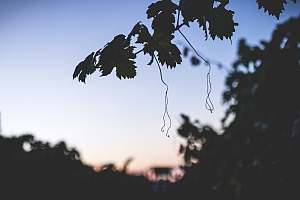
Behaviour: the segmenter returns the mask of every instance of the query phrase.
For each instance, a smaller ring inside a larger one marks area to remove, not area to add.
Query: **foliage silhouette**
[[[199,55],[195,49],[180,29],[183,25],[189,27],[190,23],[196,22],[205,33],[205,40],[210,36],[214,41],[216,37],[220,39],[231,39],[238,23],[233,20],[234,11],[225,8],[230,0],[179,0],[178,4],[174,3],[170,0],[160,0],[149,5],[146,13],[148,19],[152,19],[151,27],[154,33],[150,33],[147,27],[140,22],[135,25],[130,33],[126,36],[122,34],[115,36],[113,40],[105,45],[103,49],[101,48],[95,53],[93,52],[77,65],[73,74],[73,79],[78,78],[79,82],[85,82],[87,76],[92,74],[98,69],[102,76],[108,76],[116,67],[116,75],[119,79],[134,78],[136,75],[136,63],[134,60],[140,52],[147,54],[151,57],[148,65],[151,65],[157,56],[157,64],[160,70],[160,75],[162,78],[160,65],[165,65],[169,68],[174,68],[182,62],[182,58],[181,53],[176,44],[172,43],[174,37],[174,32],[178,31],[182,35],[189,45],[195,52],[197,56],[210,66],[207,75],[207,96],[205,102],[205,107],[211,112],[215,109],[210,98],[211,89],[210,74],[211,67],[209,62]],[[270,15],[274,15],[279,19],[280,14],[284,9],[284,4],[287,4],[286,0],[256,0],[259,9],[264,8],[264,12],[268,11]],[[137,34],[136,44],[143,44],[143,49],[134,52],[136,45],[131,43],[131,38]],[[171,124],[171,120],[168,115],[167,104],[167,100],[165,100],[165,110],[163,118],[164,126],[163,124],[162,131],[165,125],[165,114],[169,117],[170,124],[166,132],[167,137]],[[200,64],[200,60],[196,57],[192,57],[192,65]],[[168,85],[161,79],[163,83],[167,86],[166,95],[168,91]],[[290,0],[295,3],[297,0]]]
[[[134,176],[126,173],[126,167],[130,160],[125,163],[123,171],[118,171],[112,164],[104,166],[99,172],[95,172],[92,167],[85,165],[81,162],[79,152],[74,149],[69,149],[63,141],[52,147],[49,143],[45,143],[40,141],[36,141],[32,135],[21,135],[23,136],[7,138],[0,136],[0,156],[1,160],[0,171],[1,196],[10,199],[71,199],[112,200],[124,198],[127,199],[153,199],[153,193],[151,189],[151,184],[144,176]]]
[[[300,17],[290,19],[284,23],[279,25],[273,33],[271,41],[262,41],[260,46],[248,46],[245,39],[240,40],[237,60],[233,63],[233,71],[228,75],[226,83],[227,89],[223,94],[223,100],[228,106],[224,119],[224,134],[218,135],[210,126],[202,125],[199,121],[191,122],[188,116],[182,115],[183,123],[178,129],[178,134],[186,139],[186,144],[181,146],[179,152],[184,158],[186,165],[186,176],[176,184],[178,188],[173,196],[179,199],[199,199],[200,195],[204,199],[300,199],[297,186],[300,176],[299,170],[300,134],[300,78],[300,46]],[[234,117],[233,121],[225,128],[225,122],[232,114]]]
[[[149,5],[146,13],[148,19],[152,19],[151,27],[154,33],[150,33],[147,27],[140,22],[135,25],[130,33],[126,36],[122,34],[115,36],[113,40],[105,45],[103,49],[99,49],[96,53],[92,52],[86,59],[77,65],[73,74],[73,79],[78,78],[78,80],[85,83],[86,76],[94,73],[98,68],[102,76],[106,76],[110,74],[115,67],[116,69],[116,74],[119,79],[134,78],[136,74],[135,58],[138,53],[143,52],[151,57],[149,65],[153,63],[155,53],[161,65],[165,65],[170,68],[174,68],[182,62],[181,53],[176,45],[171,42],[174,37],[174,32],[179,31],[182,26],[189,26],[190,23],[196,22],[205,33],[205,39],[210,37],[214,40],[216,37],[220,39],[231,39],[238,23],[233,20],[234,11],[225,8],[230,0],[180,0],[178,4],[174,3],[170,0],[160,0]],[[268,11],[269,15],[274,15],[278,19],[284,8],[284,4],[287,4],[286,0],[257,0],[258,8],[264,8],[264,12]],[[137,35],[136,44],[142,44],[144,48],[136,52],[132,51],[137,47],[132,44],[131,38]],[[290,0],[295,3],[297,0]]]

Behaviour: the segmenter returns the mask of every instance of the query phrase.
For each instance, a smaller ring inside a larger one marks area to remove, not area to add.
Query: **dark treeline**
[[[257,46],[249,46],[244,38],[240,40],[237,58],[233,65],[233,69],[227,77],[226,82],[227,89],[223,94],[223,101],[228,107],[223,120],[224,124],[224,133],[218,134],[211,127],[201,124],[199,120],[191,121],[187,115],[182,115],[183,123],[178,129],[178,134],[186,139],[186,144],[181,145],[179,151],[185,161],[185,174],[183,178],[174,183],[165,184],[161,181],[161,187],[166,187],[164,193],[154,194],[153,184],[143,176],[134,176],[126,173],[126,168],[122,171],[116,170],[113,164],[104,166],[99,172],[95,172],[92,167],[84,165],[81,161],[79,153],[74,149],[69,149],[63,141],[51,147],[49,143],[34,140],[33,135],[26,135],[8,138],[0,136],[0,172],[1,198],[12,199],[146,199],[183,199],[187,200],[202,199],[208,200],[289,199],[300,199],[298,188],[300,161],[300,67],[300,17],[292,18],[276,28],[270,41],[263,41]],[[226,122],[230,116],[234,117],[231,123],[225,127]]]
[[[113,165],[104,166],[100,172],[95,172],[92,167],[84,165],[81,161],[79,153],[74,149],[69,150],[63,141],[52,147],[47,143],[39,141],[35,141],[33,135],[24,135],[19,137],[14,137],[6,138],[0,135],[0,156],[1,160],[0,171],[0,182],[1,188],[0,196],[6,199],[79,199],[91,200],[95,199],[99,200],[104,199],[151,199],[154,194],[151,189],[151,184],[144,176],[133,176],[129,175],[124,171],[117,171]]]

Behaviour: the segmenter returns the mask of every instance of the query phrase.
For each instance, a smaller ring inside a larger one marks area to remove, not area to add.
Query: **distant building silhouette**
[[[170,184],[171,168],[167,167],[153,167],[155,168],[151,168],[148,175],[149,180],[152,181],[152,189],[154,193],[159,194],[163,194],[167,192]]]

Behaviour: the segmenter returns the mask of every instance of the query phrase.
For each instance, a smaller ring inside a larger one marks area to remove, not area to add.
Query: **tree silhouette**
[[[223,123],[231,115],[235,116],[233,120],[224,130],[224,134],[218,135],[211,128],[197,122],[191,122],[187,116],[182,115],[183,123],[178,130],[178,134],[186,139],[187,143],[180,148],[180,152],[184,157],[187,166],[185,178],[178,182],[178,187],[186,187],[185,192],[178,189],[176,196],[187,199],[196,199],[200,197],[208,199],[296,199],[300,197],[295,183],[299,181],[300,175],[299,171],[300,133],[300,78],[300,46],[300,17],[292,18],[276,27],[270,42],[262,41],[259,46],[248,46],[245,39],[240,39],[237,58],[233,65],[233,70],[226,79],[227,90],[223,93],[223,100],[227,107]]]
[[[118,171],[112,164],[104,166],[100,171],[95,172],[92,167],[86,165],[81,162],[79,153],[75,148],[69,149],[63,141],[53,146],[48,143],[35,140],[32,135],[27,134],[19,137],[13,137],[7,138],[0,135],[0,157],[1,159],[0,172],[1,196],[10,199],[67,199],[110,200],[123,198],[130,199],[153,199],[153,193],[151,190],[151,184],[144,176],[135,176],[127,174],[126,167],[130,161],[126,162],[123,171]]]

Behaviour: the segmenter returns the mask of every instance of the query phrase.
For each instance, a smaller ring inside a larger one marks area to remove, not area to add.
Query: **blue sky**
[[[40,0],[0,0],[0,109],[2,121],[2,134],[6,136],[18,136],[25,133],[32,133],[37,140],[47,141],[53,144],[63,140],[70,147],[75,147],[80,153],[81,157],[86,164],[97,165],[113,163],[120,167],[129,156],[135,158],[128,168],[132,170],[143,170],[153,166],[182,164],[181,158],[176,154],[181,140],[177,136],[176,130],[181,122],[180,114],[185,114],[204,123],[212,126],[218,131],[220,127],[220,121],[224,113],[224,108],[221,104],[221,94],[224,89],[226,70],[220,70],[212,64],[211,78],[212,88],[211,98],[215,109],[212,113],[205,109],[207,66],[191,67],[189,60],[184,59],[181,65],[172,70],[162,66],[164,80],[169,86],[169,101],[168,108],[172,121],[169,139],[161,130],[163,120],[165,87],[160,80],[159,71],[156,65],[148,66],[149,57],[139,54],[137,60],[137,75],[134,79],[120,80],[113,73],[106,77],[99,77],[99,73],[88,76],[85,84],[72,79],[73,70],[77,64],[93,51],[96,51],[119,34],[127,35],[139,20],[150,28],[151,21],[146,18],[147,7],[155,1],[149,0],[138,1],[104,0],[92,1]],[[291,16],[298,16],[300,12],[300,3],[295,4],[289,1],[279,20],[258,9],[254,0],[241,1],[231,0],[227,7],[235,11],[234,20],[239,23],[232,38],[232,43],[228,40],[205,40],[203,31],[194,24],[189,28],[182,27],[182,31],[194,46],[204,57],[219,61],[229,67],[235,59],[238,40],[244,36],[250,44],[257,44],[261,39],[269,40],[272,32],[277,24],[286,20]],[[182,49],[183,38],[176,33],[174,41]]]

